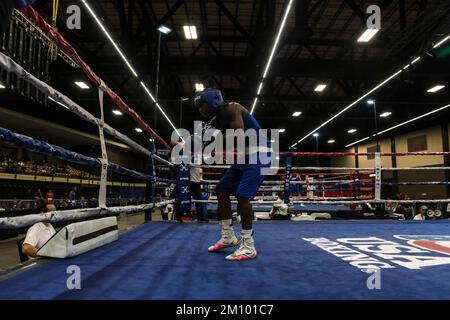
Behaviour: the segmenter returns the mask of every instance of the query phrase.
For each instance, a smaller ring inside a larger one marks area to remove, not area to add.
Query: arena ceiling
[[[450,33],[450,9],[447,0],[382,0],[378,1],[336,0],[297,0],[287,21],[280,45],[267,79],[255,115],[265,129],[286,128],[281,135],[283,150],[287,148],[419,55],[423,60],[372,94],[370,98],[376,100],[378,113],[391,112],[390,117],[378,118],[379,131],[442,106],[450,102],[450,55],[441,50],[432,50],[432,45]],[[192,130],[192,122],[201,118],[192,105],[195,83],[221,88],[227,100],[234,100],[250,108],[284,10],[288,1],[250,0],[239,1],[231,0],[98,0],[89,2],[147,84],[154,89],[158,46],[158,26],[165,25],[173,30],[170,34],[161,36],[159,101],[176,126],[180,126],[180,109],[182,105],[182,127]],[[74,0],[60,0],[59,30],[97,74],[151,125],[166,140],[170,139],[171,128],[160,114],[155,122],[154,106],[119,56],[79,1],[75,1],[83,10],[81,30],[67,30],[65,10]],[[340,150],[350,143],[374,133],[373,109],[365,99],[319,130],[319,150]],[[74,85],[74,81],[89,82],[80,70],[74,69],[61,60],[51,66],[51,84],[95,114],[98,109],[97,91],[91,86],[91,90],[82,90]],[[375,3],[382,9],[381,30],[369,43],[358,43],[357,39],[366,28],[366,7]],[[134,132],[135,124],[128,116],[117,117],[109,111],[105,120],[140,143],[146,143],[148,136]],[[438,124],[449,119],[450,112],[444,111],[392,131],[396,133]],[[51,1],[40,0],[34,8],[50,21]],[[186,40],[183,31],[183,25],[196,25],[198,34],[198,40]],[[301,150],[315,150],[315,139],[309,136],[297,146]],[[68,126],[79,126],[71,116],[58,116],[57,121]],[[426,93],[435,84],[444,84],[446,88],[434,94]],[[327,84],[326,89],[319,93],[314,90],[318,84]],[[39,112],[34,110],[35,115],[44,116],[47,111]],[[302,113],[299,117],[291,116],[296,110]],[[359,130],[351,135],[347,131],[353,128]],[[29,112],[28,108],[20,107],[21,112]],[[332,144],[326,143],[331,139],[336,141]],[[185,97],[191,100],[179,102]]]

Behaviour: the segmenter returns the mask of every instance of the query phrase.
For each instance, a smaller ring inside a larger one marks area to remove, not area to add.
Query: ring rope
[[[309,171],[307,170],[316,171],[367,171],[373,173],[374,168],[368,167],[356,168],[358,167],[292,167],[291,170],[302,170]],[[381,168],[382,171],[415,171],[438,170],[450,170],[450,167],[444,166],[439,167],[413,167],[391,168]],[[208,169],[227,169],[231,167],[231,165],[192,165],[190,166],[203,168]],[[272,167],[272,169],[277,170],[285,170],[285,167]],[[309,173],[301,173],[304,174],[311,174]],[[357,172],[360,174],[362,172]]]
[[[39,214],[34,214],[16,217],[8,217],[0,218],[0,229],[11,229],[27,227],[39,222],[48,221],[51,223],[67,221],[98,216],[125,213],[127,214],[140,212],[152,209],[156,207],[161,207],[175,202],[175,200],[162,201],[162,202],[128,206],[101,208],[102,207],[70,210],[62,210]]]
[[[0,140],[13,145],[21,147],[34,152],[43,153],[50,156],[80,164],[97,167],[101,167],[102,161],[99,159],[86,156],[40,140],[35,139],[31,137],[15,133],[7,129],[0,127]],[[110,162],[108,164],[108,168],[120,174],[127,175],[141,180],[150,181],[157,181],[170,183],[174,183],[174,181],[145,174],[132,170]]]
[[[86,76],[98,86],[103,85],[104,90],[119,109],[131,116],[138,124],[141,128],[151,134],[152,137],[158,141],[169,150],[171,149],[168,143],[163,140],[140,116],[121,99],[119,95],[106,85],[98,75],[94,73],[94,72],[85,61],[81,59],[74,47],[61,35],[56,28],[54,28],[47,23],[39,13],[30,6],[19,10],[20,12],[30,20],[48,36],[58,47],[61,50],[77,63],[84,72]]]
[[[364,204],[368,203],[381,204],[391,202],[402,204],[431,203],[429,204],[450,203],[449,199],[420,200],[379,200],[371,199],[350,201],[352,200],[340,201],[319,201],[315,199],[311,200],[297,201],[299,200],[290,201],[290,204],[350,204]],[[251,201],[252,204],[272,204],[279,203],[279,201]],[[193,203],[218,203],[218,200],[192,200]],[[236,203],[238,202],[233,200],[231,203]]]
[[[50,86],[46,83],[38,79],[28,72],[8,56],[0,52],[0,66],[31,84],[44,94],[50,97],[56,101],[64,105],[72,112],[94,125],[98,127],[98,119],[69,98]],[[106,132],[113,136],[134,149],[167,165],[174,166],[170,162],[156,155],[143,147],[123,134],[114,129],[105,123],[104,128]]]
[[[367,153],[345,152],[280,152],[279,155],[287,155],[291,154],[293,156],[373,156],[373,157],[377,155],[377,153]],[[450,155],[450,152],[403,152],[399,153],[379,153],[380,156],[437,156]]]

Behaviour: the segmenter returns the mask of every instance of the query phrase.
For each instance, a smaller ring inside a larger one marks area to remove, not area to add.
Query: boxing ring
[[[97,299],[222,300],[228,299],[235,300],[358,299],[440,299],[450,299],[450,282],[445,280],[450,276],[450,252],[404,253],[364,253],[349,244],[342,244],[355,252],[354,256],[337,257],[312,243],[312,239],[322,238],[334,242],[343,238],[377,238],[379,244],[382,240],[406,245],[406,241],[393,237],[400,235],[438,235],[447,234],[450,226],[448,221],[431,222],[359,221],[331,222],[327,221],[299,223],[279,222],[255,222],[255,238],[261,255],[257,259],[243,263],[224,262],[224,257],[229,251],[212,254],[207,252],[207,246],[217,240],[217,225],[168,222],[152,222],[121,235],[118,241],[74,258],[62,260],[53,260],[0,282],[0,299]],[[359,260],[387,262],[393,267],[380,271],[381,289],[368,290],[367,283],[369,274],[350,264]],[[66,284],[68,277],[67,268],[74,265],[79,266],[81,271],[81,290],[68,290]],[[423,260],[428,259],[440,265],[411,269],[394,263],[419,258]],[[370,249],[380,249],[376,246]]]
[[[450,299],[450,282],[444,280],[450,277],[450,220],[416,221],[339,221],[332,220],[311,222],[277,221],[255,221],[255,238],[259,254],[258,258],[244,263],[225,262],[224,258],[232,249],[217,253],[208,253],[207,248],[217,240],[218,224],[177,223],[173,221],[149,222],[134,229],[121,233],[118,240],[77,256],[65,259],[40,259],[30,262],[16,270],[0,275],[0,299],[12,300],[21,299],[46,300],[50,299],[147,300],[242,300],[381,299]],[[262,186],[257,200],[253,202],[254,211],[269,212],[277,200],[264,200],[267,195],[283,192],[282,201],[295,212],[337,212],[345,210],[359,210],[356,206],[368,203],[381,205],[389,202],[381,196],[382,189],[401,185],[450,185],[449,181],[387,182],[382,180],[382,171],[450,170],[446,167],[400,168],[382,168],[380,159],[384,156],[449,156],[444,152],[412,153],[306,153],[288,152],[279,154],[287,158],[286,166],[278,168],[284,175],[267,178]],[[5,54],[0,53],[0,67],[16,75],[82,118],[98,128],[102,152],[102,158],[92,158],[0,127],[0,140],[13,145],[61,159],[102,169],[99,185],[99,208],[63,211],[20,217],[0,218],[0,228],[10,229],[27,227],[39,221],[61,222],[81,218],[93,218],[124,213],[140,212],[176,202],[183,202],[180,198],[134,206],[108,207],[106,201],[107,171],[113,171],[144,181],[166,186],[181,185],[180,177],[175,181],[132,170],[108,161],[103,133],[114,137],[140,153],[186,174],[186,167],[177,166],[150,152],[103,121],[103,94],[108,94],[119,108],[128,114],[146,131],[164,146],[169,147],[143,120],[84,63],[73,48],[31,9],[27,9],[26,15],[47,32],[58,47],[82,68],[99,89],[99,107],[101,116],[97,118],[66,96],[34,77]],[[375,156],[375,166],[364,168],[322,167],[293,167],[293,157],[337,156],[368,156]],[[69,269],[75,265],[80,269],[80,289],[68,289]],[[429,199],[425,200],[398,200],[402,204],[428,203],[442,206],[448,204],[449,199]],[[197,202],[207,203],[210,211],[217,211],[217,201],[213,199],[191,201],[189,192],[185,192],[188,207]],[[208,193],[213,193],[207,186],[215,186],[216,180],[201,181]],[[229,168],[226,166],[201,166],[214,172]],[[295,172],[308,178],[291,179]]]

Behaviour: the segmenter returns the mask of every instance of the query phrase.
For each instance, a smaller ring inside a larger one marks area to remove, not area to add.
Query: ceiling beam
[[[383,48],[386,46],[381,42],[376,39],[370,42],[370,45],[358,43],[358,44],[353,40],[326,39],[322,38],[308,38],[300,37],[296,32],[292,32],[283,39],[283,45],[300,45],[341,47],[358,47]],[[212,42],[231,43],[237,43],[255,45],[257,42],[257,37],[251,36],[237,36],[199,35],[197,42],[198,41]],[[91,34],[92,35],[78,36],[76,35],[72,38],[78,43],[97,43],[102,41],[102,38]],[[190,41],[174,34],[169,34],[164,37],[164,43],[177,42],[184,42],[188,43]],[[147,44],[148,38],[142,35],[134,37],[133,39],[137,46]],[[152,36],[151,41],[157,41],[157,35],[155,32]]]
[[[291,76],[314,77],[326,78],[332,76],[338,78],[361,79],[376,79],[380,73],[384,74],[383,70],[393,70],[396,65],[395,63],[384,60],[382,69],[380,69],[378,61],[345,61],[323,60],[297,59],[279,58],[273,61],[277,67],[272,70],[272,76]],[[181,75],[215,75],[220,74],[227,75],[246,75],[255,71],[257,61],[249,57],[211,56],[212,57],[192,56],[168,56],[161,62],[161,66],[166,73],[175,73]],[[95,63],[97,70],[102,70],[103,74],[117,74],[124,67],[120,60],[115,57],[103,57]],[[150,70],[149,65],[152,61],[152,57],[144,56],[146,57],[136,57],[133,62],[140,67],[143,71]]]
[[[249,35],[242,25],[240,23],[235,17],[227,8],[221,0],[213,0],[224,14],[230,21],[234,26],[244,37],[248,38],[250,36]]]
[[[178,0],[167,12],[158,22],[156,25],[158,27],[163,24],[167,22],[179,8],[182,4],[183,4],[184,0]]]
[[[366,13],[362,10],[360,6],[359,6],[352,0],[345,0],[345,2],[357,15],[361,20],[364,26],[366,23],[367,17]]]

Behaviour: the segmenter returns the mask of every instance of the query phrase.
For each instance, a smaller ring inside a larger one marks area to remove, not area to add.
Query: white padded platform
[[[61,229],[38,250],[37,254],[42,257],[61,258],[73,257],[117,240],[118,238],[118,234],[117,217],[107,217],[104,218],[81,222],[71,224],[66,226]]]

